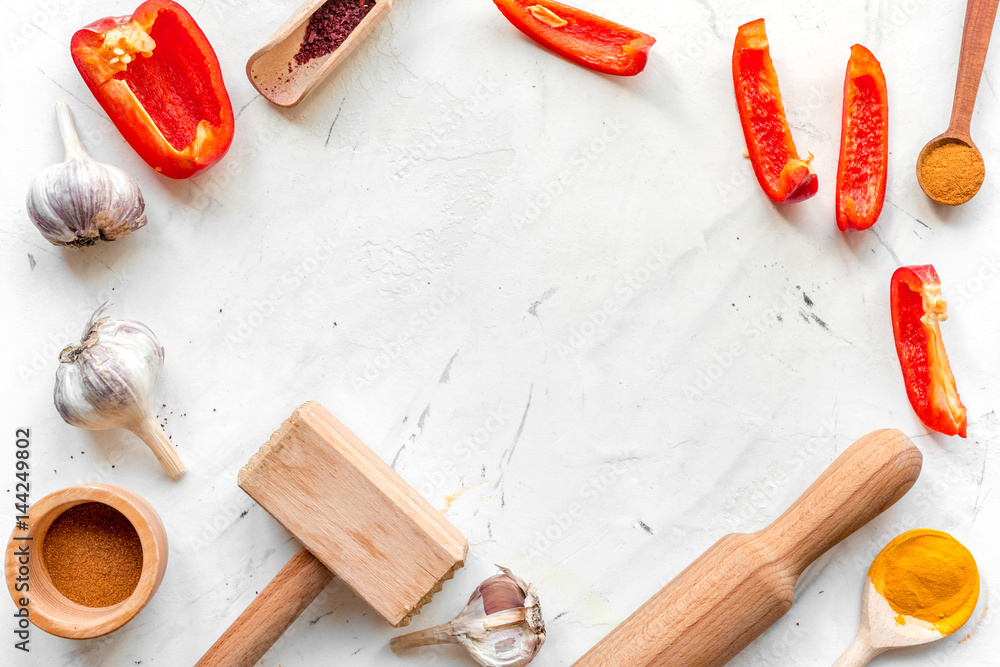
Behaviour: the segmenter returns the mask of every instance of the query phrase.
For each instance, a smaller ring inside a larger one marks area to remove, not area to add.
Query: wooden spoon
[[[964,625],[975,609],[979,594],[979,584],[978,571],[970,553],[966,555],[974,573],[969,574],[968,584],[955,592],[958,597],[953,604],[959,611],[933,624],[924,620],[903,614],[894,609],[872,581],[872,574],[881,564],[881,559],[893,558],[892,548],[914,534],[937,536],[954,540],[949,534],[922,530],[905,533],[895,539],[877,556],[865,581],[862,598],[861,619],[857,635],[845,653],[839,658],[833,667],[863,667],[878,655],[890,649],[914,646],[936,641],[950,635]],[[958,567],[958,563],[949,563],[948,567]]]
[[[310,17],[324,4],[326,0],[307,0],[247,61],[246,70],[249,80],[262,96],[278,106],[293,107],[297,104],[347,58],[388,13],[392,5],[392,0],[377,0],[375,5],[341,45],[331,53],[311,60],[299,66],[294,60],[305,37]]]
[[[941,204],[954,205],[966,202],[977,193],[981,182],[971,182],[963,189],[965,193],[959,200],[946,200],[929,190],[923,179],[924,160],[935,150],[948,143],[955,143],[972,149],[975,158],[982,163],[982,156],[972,140],[970,132],[971,119],[991,36],[999,0],[968,0],[952,113],[948,129],[942,134],[928,142],[920,152],[917,162],[917,177],[921,187],[928,197]]]

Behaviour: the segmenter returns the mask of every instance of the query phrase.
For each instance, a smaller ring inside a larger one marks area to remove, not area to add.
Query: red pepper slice
[[[852,48],[845,77],[841,145],[836,188],[836,207],[837,225],[842,232],[848,229],[864,230],[874,225],[882,209],[886,190],[888,155],[888,110],[886,82],[880,63],[865,46],[855,44]]]
[[[72,57],[86,84],[129,144],[155,170],[173,178],[186,178],[211,165],[226,153],[233,138],[234,116],[217,57],[204,34],[187,11],[172,0],[149,0],[139,6],[132,16],[101,19],[76,32],[71,41]]]
[[[891,281],[891,314],[896,347],[910,403],[918,416],[927,427],[944,434],[966,437],[967,423],[966,407],[961,403],[940,332],[939,322],[947,319],[947,303],[941,296],[940,279],[932,265],[901,267],[894,272]]]
[[[810,164],[812,156],[802,161],[798,156],[785,115],[777,78],[770,55],[763,18],[740,26],[735,42],[733,56],[733,76],[736,100],[747,149],[755,175],[765,193],[775,202],[799,202],[814,196],[818,189],[817,177]]]
[[[633,76],[641,72],[646,65],[649,51],[656,40],[651,36],[578,9],[550,0],[494,0],[495,4],[512,24],[533,40],[568,60],[588,68],[611,75]]]

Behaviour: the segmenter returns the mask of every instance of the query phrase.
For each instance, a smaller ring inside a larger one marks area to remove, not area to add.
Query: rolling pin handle
[[[795,583],[802,571],[822,554],[896,502],[914,485],[923,463],[919,449],[897,429],[887,429],[867,434],[842,453],[784,514],[759,533],[726,536],[698,558],[575,663],[573,667],[721,667],[787,612],[792,603]]]
[[[796,578],[816,559],[897,502],[915,483],[922,465],[922,454],[904,434],[894,429],[883,429],[864,436],[847,450],[777,519],[762,532]]]

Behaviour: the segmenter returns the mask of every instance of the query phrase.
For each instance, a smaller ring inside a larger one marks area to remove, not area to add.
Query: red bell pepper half
[[[217,57],[203,32],[184,8],[170,0],[149,0],[139,6],[132,16],[101,19],[76,32],[70,42],[74,63],[93,94],[130,145],[155,170],[173,178],[186,178],[211,165],[226,153],[233,138],[234,116]]]
[[[891,314],[896,347],[910,403],[918,416],[927,427],[944,434],[966,437],[967,423],[966,407],[961,403],[940,332],[939,322],[947,319],[947,303],[941,296],[940,279],[932,265],[901,267],[894,272],[891,281]]]
[[[842,232],[848,229],[864,230],[874,225],[883,207],[887,178],[888,150],[888,110],[886,81],[880,64],[867,48],[856,44],[852,48],[845,78],[841,144],[836,190],[836,209],[837,225]]]
[[[817,177],[810,164],[812,157],[804,161],[798,157],[783,107],[776,73],[770,56],[763,18],[740,26],[735,42],[733,56],[733,76],[736,100],[748,154],[758,182],[770,199],[776,202],[799,202],[814,196],[818,189]]]
[[[648,52],[656,40],[651,36],[578,9],[550,0],[494,0],[495,4],[512,24],[533,40],[568,60],[588,68],[611,75],[632,76],[642,72],[647,62]]]

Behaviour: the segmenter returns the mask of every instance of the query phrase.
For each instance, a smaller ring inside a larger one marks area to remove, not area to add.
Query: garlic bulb
[[[61,102],[56,105],[56,114],[66,153],[65,161],[49,167],[36,176],[30,186],[26,202],[29,217],[45,238],[52,244],[79,247],[92,245],[100,239],[111,241],[121,238],[146,225],[147,221],[144,211],[144,200],[135,181],[121,169],[94,161],[85,151],[79,139],[70,109],[66,104]]]
[[[405,649],[438,644],[454,643],[463,645],[477,663],[488,667],[523,667],[532,661],[545,641],[545,628],[536,591],[533,585],[527,584],[508,569],[498,565],[502,573],[487,579],[475,590],[465,608],[457,617],[448,623],[391,639],[390,646],[394,653]]]
[[[153,393],[164,358],[163,349],[151,329],[138,322],[112,320],[102,315],[108,304],[103,304],[93,315],[87,325],[80,344],[67,346],[60,354],[54,393],[54,403],[59,413],[68,424],[91,430],[123,428],[131,431],[148,445],[168,474],[176,480],[184,473],[184,465],[154,416]]]

